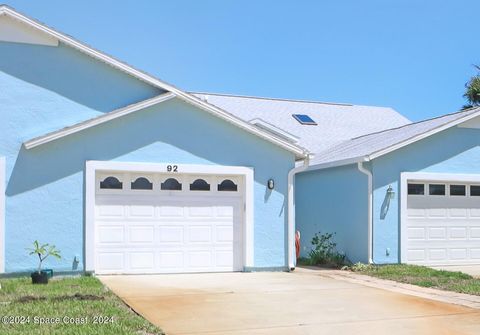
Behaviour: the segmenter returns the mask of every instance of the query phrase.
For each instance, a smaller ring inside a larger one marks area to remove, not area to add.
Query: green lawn
[[[394,265],[355,265],[350,268],[355,272],[384,279],[426,287],[436,288],[451,291],[476,295],[480,295],[480,280],[462,272],[453,272],[441,270],[437,270],[422,266],[399,264]]]
[[[49,285],[31,285],[31,278],[9,279],[0,279],[1,288],[0,293],[0,334],[70,334],[75,335],[82,334],[135,334],[140,335],[163,334],[163,332],[135,313],[110,291],[97,278],[84,276],[50,280]],[[53,323],[47,324],[48,320]],[[59,321],[54,319],[59,317]]]

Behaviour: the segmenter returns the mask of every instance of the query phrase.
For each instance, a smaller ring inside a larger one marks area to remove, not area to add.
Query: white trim
[[[359,171],[367,175],[368,179],[368,200],[367,209],[368,207],[367,221],[368,239],[367,237],[368,251],[368,263],[371,264],[373,263],[373,176],[371,171],[364,167],[362,162],[358,162],[357,165]]]
[[[85,265],[85,271],[95,272],[95,230],[94,221],[96,186],[96,171],[105,171],[167,173],[167,165],[171,165],[174,163],[145,163],[123,162],[101,161],[86,161],[85,176]],[[181,164],[177,164],[179,174],[203,174],[207,175],[212,174],[225,176],[232,175],[240,175],[244,177],[245,183],[245,216],[244,220],[245,224],[244,247],[244,267],[248,268],[254,266],[254,181],[254,173],[253,168],[238,166],[202,165]]]
[[[480,183],[480,174],[465,174],[443,173],[413,172],[402,172],[400,175],[400,248],[400,262],[403,263],[407,260],[407,241],[405,237],[407,232],[406,229],[407,212],[408,186],[407,187],[408,181],[417,181],[450,182],[473,183]],[[424,192],[428,192],[427,188]]]
[[[310,158],[309,156],[303,161],[303,165],[294,168],[289,171],[287,180],[288,184],[287,205],[287,215],[288,234],[287,247],[288,269],[291,270],[295,269],[296,263],[295,235],[295,186],[294,188],[295,178],[294,180],[296,174],[306,170],[309,165]]]
[[[395,144],[388,147],[371,153],[367,155],[359,156],[353,158],[349,158],[340,160],[335,160],[324,163],[314,164],[308,170],[313,170],[330,168],[335,167],[352,164],[364,161],[370,161],[406,146],[445,130],[455,126],[460,125],[479,116],[480,116],[480,109],[478,109],[477,112],[464,116],[423,133],[412,137],[408,139]],[[388,129],[384,131],[388,131],[392,129]],[[461,127],[467,127],[466,125]],[[321,152],[319,156],[321,157]],[[368,136],[368,134],[364,136]]]
[[[210,113],[220,118],[257,136],[273,143],[281,147],[290,152],[295,153],[297,157],[302,158],[306,157],[308,153],[306,149],[269,134],[233,115],[192,95],[182,91],[173,86],[134,68],[84,44],[66,35],[60,33],[38,22],[27,17],[4,5],[0,5],[0,15],[8,15],[20,21],[44,32],[64,43],[86,54],[126,73],[136,78],[162,89],[173,93],[181,99]]]
[[[360,157],[351,158],[343,160],[336,161],[325,163],[314,164],[309,166],[307,170],[308,171],[310,171],[324,169],[342,166],[348,165],[355,164],[362,162],[368,161],[367,157],[363,156],[358,156]]]
[[[6,217],[5,208],[5,188],[6,168],[6,164],[5,157],[0,157],[0,273],[5,273],[5,215]]]
[[[467,183],[472,182],[480,182],[480,174],[466,174],[444,173],[440,173],[418,172],[403,172],[401,175],[406,177],[408,180],[415,181],[423,181],[446,182],[463,182]]]
[[[124,107],[102,115],[76,124],[29,140],[23,143],[27,150],[38,146],[61,138],[78,132],[85,129],[99,125],[118,118],[129,114],[152,106],[171,99],[176,96],[172,93],[164,93],[164,94]]]
[[[479,129],[480,129],[480,120],[478,119],[472,119],[467,121],[466,121],[458,125],[457,127],[462,128]]]
[[[0,41],[17,43],[50,46],[54,47],[58,46],[58,39],[52,37],[30,27],[20,23],[19,21],[12,18],[6,15],[0,15]]]
[[[290,133],[271,124],[267,122],[260,118],[256,118],[251,120],[248,122],[262,129],[267,131],[288,141],[294,143],[298,143],[298,142],[300,138]]]
[[[84,267],[86,272],[93,272],[95,269],[95,259],[94,255],[95,251],[95,228],[94,224],[95,216],[95,207],[96,171],[95,164],[86,161],[84,188],[85,190],[85,197],[84,201],[85,205],[85,219],[84,226],[85,232],[84,237],[85,241],[84,258]]]
[[[457,119],[440,126],[428,131],[396,144],[384,149],[375,152],[368,155],[368,159],[372,160],[413,143],[428,137],[462,123],[472,119],[480,115],[480,108],[478,111],[463,117]]]

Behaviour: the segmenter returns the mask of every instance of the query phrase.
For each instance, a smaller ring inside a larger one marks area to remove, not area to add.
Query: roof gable
[[[0,41],[20,43],[31,44],[43,45],[50,46],[58,46],[58,39],[51,36],[38,30],[30,28],[29,26],[4,14],[5,15],[0,15]]]
[[[172,93],[179,98],[232,124],[252,134],[270,142],[282,148],[295,154],[297,158],[305,158],[309,153],[301,147],[284,140],[271,135],[267,132],[260,129],[225,111],[217,106],[214,106],[203,101],[192,95],[185,92],[146,73],[132,67],[116,59],[80,42],[45,25],[23,15],[5,5],[0,5],[0,16],[6,16],[23,24],[28,25],[30,29],[35,29],[43,35],[57,40],[90,56],[132,76],[148,83],[156,87]]]
[[[468,126],[473,119],[480,117],[480,107],[471,109],[426,120],[362,136],[349,140],[343,142],[331,148],[319,153],[311,163],[314,168],[325,168],[372,160],[379,157],[455,126],[465,124]]]
[[[176,96],[172,93],[164,93],[156,97],[127,106],[85,121],[76,124],[29,140],[24,143],[25,148],[28,150],[61,138],[81,131],[110,121],[118,118],[169,100]]]

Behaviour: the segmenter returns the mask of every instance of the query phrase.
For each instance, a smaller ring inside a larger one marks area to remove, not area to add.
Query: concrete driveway
[[[380,335],[411,334],[480,334],[480,310],[442,303],[374,288],[326,277],[319,271],[303,269],[290,273],[243,273],[119,276],[100,276],[101,280],[135,310],[153,323],[158,325],[168,334],[216,334],[235,335],[258,334],[331,334]]]

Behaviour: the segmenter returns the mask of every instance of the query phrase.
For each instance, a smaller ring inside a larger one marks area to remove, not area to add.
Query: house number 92
[[[178,172],[178,166],[176,165],[167,165],[167,172]]]

